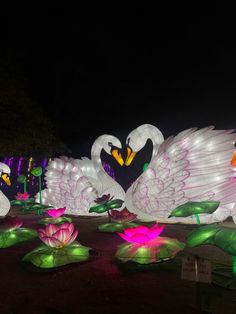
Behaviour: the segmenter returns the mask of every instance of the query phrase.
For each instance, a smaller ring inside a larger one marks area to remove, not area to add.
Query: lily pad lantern
[[[210,214],[214,212],[219,206],[220,203],[216,201],[203,201],[201,202],[188,202],[177,207],[172,211],[168,218],[175,217],[186,217],[194,215],[199,226],[201,224],[199,216],[199,214]]]

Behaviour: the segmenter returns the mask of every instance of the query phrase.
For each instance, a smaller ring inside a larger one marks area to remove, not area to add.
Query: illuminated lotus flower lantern
[[[13,200],[11,201],[11,205],[18,205],[22,206],[23,211],[25,211],[29,209],[30,207],[30,203],[31,205],[34,201],[34,198],[30,198],[30,194],[29,193],[25,191],[24,193],[18,192],[16,196],[15,195],[15,200]]]
[[[124,209],[120,211],[116,210],[111,210],[110,215],[111,220],[120,223],[126,223],[134,221],[136,219],[137,215],[132,213],[127,210],[127,208],[124,208]]]
[[[16,200],[20,200],[25,201],[29,199],[29,195],[30,196],[28,192],[20,193],[19,191],[15,197]]]
[[[145,226],[138,226],[133,228],[125,229],[122,234],[118,232],[121,238],[128,242],[123,244],[119,245],[115,257],[122,262],[132,261],[137,263],[142,264],[156,263],[168,260],[174,257],[179,251],[183,250],[185,245],[177,240],[165,237],[159,237],[163,230],[165,226],[164,225],[160,226],[156,223],[153,227],[149,228]]]
[[[125,208],[124,209],[120,211],[116,210],[113,210],[109,211],[109,215],[110,219],[112,222],[100,225],[98,228],[100,231],[105,232],[115,232],[120,231],[120,232],[125,229],[138,226],[138,224],[133,222],[136,218],[138,216],[130,212]]]
[[[216,268],[213,272],[213,282],[225,288],[236,290],[236,229],[228,227],[221,226],[217,224],[212,224],[200,227],[190,233],[187,238],[187,246],[192,247],[203,245],[213,245],[219,248],[232,256],[232,268],[224,266]]]
[[[0,223],[0,230],[3,231],[8,231],[18,229],[22,226],[23,222],[19,217],[15,216],[6,216]]]
[[[49,224],[61,224],[65,222],[69,222],[69,224],[72,220],[71,218],[62,216],[66,210],[66,207],[62,208],[54,209],[51,209],[47,210],[47,214],[51,217],[47,217],[40,220],[39,223],[42,224],[46,225]]]
[[[21,228],[23,221],[18,218],[17,216],[13,217],[9,216],[6,216],[0,223],[0,248],[5,248],[13,246],[17,244],[34,238],[37,237],[37,233],[35,230],[28,228]]]
[[[90,248],[83,246],[75,240],[79,232],[74,230],[74,224],[66,222],[60,225],[52,224],[48,224],[45,229],[39,229],[38,232],[39,237],[44,244],[41,245],[35,249],[24,256],[23,261],[30,262],[34,265],[40,268],[53,268],[61,266],[68,264],[86,261],[89,257],[89,252]]]
[[[109,219],[109,223],[101,224],[98,228],[99,231],[104,232],[113,232],[122,231],[123,229],[137,226],[136,222],[135,224],[131,222],[136,219],[136,215],[130,212],[125,208],[121,211],[116,210],[113,208],[120,208],[122,205],[124,201],[119,199],[117,199],[113,200],[113,196],[112,198],[109,194],[96,199],[95,201],[96,205],[90,208],[89,212],[91,213],[93,212],[100,213],[107,212],[108,214]]]

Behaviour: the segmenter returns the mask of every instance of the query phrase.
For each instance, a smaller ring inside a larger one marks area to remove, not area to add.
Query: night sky
[[[64,142],[69,146],[76,157],[89,156],[92,143],[101,133],[114,134],[124,142],[127,134],[142,123],[154,124],[162,131],[165,137],[175,134],[186,128],[195,126],[202,127],[213,124],[219,129],[236,127],[235,107],[236,95],[236,56],[233,11],[229,8],[228,12],[223,12],[221,7],[210,7],[202,6],[190,7],[166,4],[165,7],[154,8],[136,7],[131,9],[119,7],[115,8],[84,9],[68,12],[62,8],[51,10],[41,10],[39,14],[33,14],[24,16],[11,15],[8,20],[8,38],[5,50],[27,78],[31,97],[42,105],[46,113],[55,125],[55,130]]]

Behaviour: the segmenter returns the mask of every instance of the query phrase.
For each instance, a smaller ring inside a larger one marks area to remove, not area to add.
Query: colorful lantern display
[[[141,264],[145,264],[156,263],[166,261],[174,257],[179,251],[183,250],[185,245],[177,240],[165,237],[158,237],[162,232],[164,228],[164,225],[160,226],[156,223],[153,227],[149,228],[145,226],[140,226],[132,228],[126,229],[122,233],[118,233],[127,243],[122,244],[118,246],[118,249],[115,255],[118,260],[122,262],[126,262],[131,261]]]
[[[47,210],[47,214],[51,217],[48,217],[44,218],[39,221],[39,224],[45,224],[43,225],[52,224],[61,224],[65,222],[72,222],[72,219],[69,217],[62,216],[64,213],[66,209],[65,206],[64,208],[52,209]]]
[[[154,221],[174,223],[179,222],[196,224],[195,216],[181,217],[171,217],[168,221],[168,217],[171,213],[173,209],[188,202],[197,202],[208,201],[219,202],[220,206],[211,214],[201,215],[201,223],[210,223],[222,221],[231,215],[236,223],[236,185],[234,164],[235,157],[232,157],[235,150],[236,134],[231,130],[214,130],[214,127],[208,127],[200,129],[194,128],[183,131],[176,136],[164,140],[163,136],[157,128],[149,124],[145,124],[132,131],[127,138],[127,157],[125,161],[125,165],[129,166],[138,151],[144,147],[149,138],[153,143],[153,151],[152,158],[147,168],[132,185],[126,193],[125,204],[128,210],[137,214],[137,218],[144,221]]]
[[[120,199],[124,200],[125,193],[122,187],[112,178],[107,174],[103,167],[100,157],[101,151],[104,149],[106,153],[113,156],[121,166],[124,163],[120,153],[121,145],[120,141],[116,137],[109,135],[101,135],[93,144],[91,152],[91,160],[87,158],[78,159],[68,158],[66,157],[56,158],[49,163],[46,174],[46,182],[47,188],[42,191],[42,203],[45,204],[50,205],[56,208],[61,207],[66,207],[66,214],[75,215],[88,215],[90,207],[94,205],[94,200],[104,194],[113,194],[115,199]],[[36,199],[39,200],[40,195],[36,195]]]
[[[52,224],[48,224],[45,229],[39,229],[38,232],[39,237],[44,244],[38,247],[24,256],[23,261],[26,262],[31,262],[35,266],[41,268],[53,268],[68,264],[86,261],[89,257],[89,252],[90,248],[84,246],[79,243],[75,240],[79,232],[74,230],[74,224],[66,222],[60,225]]]
[[[206,226],[200,227],[190,233],[187,238],[187,244],[189,247],[193,247],[201,245],[213,245],[219,248],[228,254],[232,255],[232,268],[226,267],[225,266],[216,268],[213,273],[213,282],[226,288],[232,289],[236,290],[236,229],[232,228],[221,226],[217,224],[212,224]]]
[[[37,233],[35,230],[28,228],[21,228],[23,221],[16,216],[17,217],[6,216],[0,223],[0,248],[5,248],[13,246],[17,244],[34,238],[37,237]]]

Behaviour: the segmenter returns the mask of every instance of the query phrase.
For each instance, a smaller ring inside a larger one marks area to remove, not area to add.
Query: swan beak
[[[131,151],[133,150],[129,147],[127,147],[127,156],[125,161],[125,165],[128,166],[131,164],[136,154],[136,153],[135,151]]]
[[[233,154],[231,161],[231,166],[236,166],[236,150]]]
[[[8,174],[2,174],[1,178],[3,179],[5,183],[9,186],[11,185],[10,179]]]
[[[121,155],[118,151],[118,149],[113,149],[111,153],[112,155],[121,166],[125,165],[124,164],[124,161]]]

